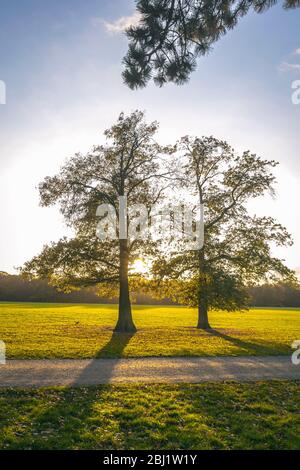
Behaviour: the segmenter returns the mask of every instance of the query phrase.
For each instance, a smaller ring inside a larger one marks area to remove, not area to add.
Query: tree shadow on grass
[[[113,333],[109,341],[96,353],[95,358],[90,360],[88,364],[75,380],[72,385],[73,386],[95,385],[101,383],[109,383],[114,370],[120,361],[123,353],[126,347],[135,333],[121,333],[113,332]]]
[[[121,358],[126,347],[129,343],[132,338],[136,333],[123,333],[113,332],[112,336],[106,344],[99,350],[97,352],[95,356],[97,358]]]
[[[245,350],[250,354],[257,355],[257,354],[264,355],[278,355],[280,354],[277,348],[272,345],[264,344],[247,341],[231,336],[213,328],[205,331],[211,335],[229,342],[238,348],[241,348]]]
[[[15,420],[16,434],[8,447],[23,449],[103,449],[107,450],[130,449],[183,449],[299,449],[299,437],[296,414],[298,409],[297,392],[297,384],[276,382],[243,384],[228,383],[200,384],[120,386],[112,388],[110,386],[71,388],[57,390],[23,391],[11,390],[5,405],[10,420]],[[44,406],[49,406],[45,412],[39,410]],[[29,412],[35,405],[35,415]],[[12,438],[11,430],[6,434]],[[6,443],[2,437],[1,444]]]
[[[70,387],[41,388],[37,390],[13,390],[12,394],[18,398],[18,403],[21,408],[19,419],[22,424],[21,432],[15,424],[18,420],[15,411],[13,423],[7,421],[6,432],[10,437],[7,447],[13,449],[62,449],[95,448],[96,439],[94,435],[101,426],[101,403],[105,401],[109,392],[109,382],[124,350],[134,334],[113,333],[108,343],[99,350],[96,356],[106,357],[119,356],[119,358],[100,360],[96,358],[90,360],[87,365],[78,375]],[[100,438],[101,443],[99,448],[117,448],[113,439],[113,433]],[[22,412],[22,401],[27,411],[24,416]],[[103,381],[103,385],[95,386]],[[42,399],[42,406],[38,401]],[[118,427],[117,421],[114,427]],[[78,389],[80,385],[80,394]]]

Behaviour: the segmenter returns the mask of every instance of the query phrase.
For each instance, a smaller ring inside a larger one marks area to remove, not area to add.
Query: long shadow
[[[42,411],[38,414],[34,413],[34,417],[29,420],[28,427],[24,433],[18,437],[12,448],[19,449],[63,449],[78,448],[83,444],[94,449],[95,443],[92,438],[89,445],[89,439],[84,436],[90,433],[92,428],[97,429],[97,424],[93,424],[94,412],[97,419],[97,413],[93,407],[105,400],[109,387],[98,382],[109,383],[114,369],[120,360],[123,352],[133,335],[114,332],[106,345],[101,348],[93,359],[89,362],[87,366],[78,376],[70,386],[52,390],[52,388],[26,391],[27,396],[26,400],[35,401],[38,396],[43,400],[43,405],[39,407]],[[99,356],[112,359],[98,360]],[[15,393],[24,393],[23,390]]]
[[[101,383],[109,383],[115,368],[122,357],[122,354],[128,344],[135,333],[118,333],[114,332],[107,344],[102,347],[96,354],[96,357],[89,362],[89,363],[81,373],[75,380],[72,385],[74,386],[95,385],[98,383],[101,376]],[[103,359],[102,362],[99,358]]]
[[[132,338],[136,333],[121,333],[113,332],[113,333],[109,341],[97,352],[95,357],[97,358],[101,357],[102,358],[118,358],[122,357],[122,354],[124,350],[129,343]]]
[[[102,415],[102,403],[110,403],[111,390],[109,386],[103,385],[95,387],[88,387],[81,384],[91,376],[96,377],[99,372],[97,357],[115,358],[107,363],[105,375],[105,380],[109,381],[126,347],[134,335],[130,334],[112,333],[111,338],[98,352],[96,356],[78,376],[72,385],[76,385],[76,388],[68,387],[56,390],[22,391],[12,391],[18,399],[19,404],[23,399],[29,417],[24,416],[24,412],[19,413],[23,424],[21,432],[18,427],[13,430],[18,433],[11,448],[54,449],[102,448],[107,449],[128,448],[128,418],[113,409],[108,408],[109,417],[113,416],[115,427],[113,433],[119,434],[119,440],[116,444],[108,431],[102,433],[97,443],[97,433],[101,427],[101,423],[106,420],[108,415]],[[198,421],[204,419],[208,427],[213,430],[218,428],[219,412],[215,404],[225,400],[230,391],[219,384],[216,390],[211,390],[210,385],[204,386],[186,385],[176,388],[174,399],[178,399],[182,406],[188,405],[192,413],[199,417]],[[212,335],[254,352],[261,346],[228,335],[215,329],[211,329],[207,332]],[[188,441],[196,448],[199,442],[195,437],[194,427],[182,431],[184,438],[182,446]],[[233,404],[235,396],[229,396],[225,419],[230,421],[230,417],[235,411]],[[222,436],[211,434],[218,439],[211,444],[216,448],[223,447]],[[35,408],[40,399],[42,404]],[[13,432],[7,423],[9,433]],[[170,405],[170,413],[175,411]],[[149,430],[146,425],[145,434]],[[31,405],[34,412],[30,412]],[[14,411],[14,418],[18,411]],[[121,400],[121,395],[117,400]]]
[[[278,355],[278,351],[276,348],[268,346],[247,341],[236,338],[228,335],[216,329],[212,328],[206,331],[213,336],[220,338],[231,343],[240,348],[245,349],[254,354],[258,352],[261,354],[267,354]]]

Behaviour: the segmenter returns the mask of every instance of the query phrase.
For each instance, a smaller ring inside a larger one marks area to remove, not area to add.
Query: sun
[[[145,274],[149,272],[149,266],[141,259],[136,259],[132,264],[130,268],[130,271],[135,274]]]

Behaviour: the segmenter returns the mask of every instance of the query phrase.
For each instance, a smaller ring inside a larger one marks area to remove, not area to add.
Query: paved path
[[[24,387],[92,385],[107,383],[195,383],[230,380],[243,381],[281,379],[300,379],[300,366],[293,365],[289,356],[247,357],[210,357],[193,358],[189,357],[110,359],[99,359],[83,360],[69,359],[47,360],[10,360],[4,365],[0,365],[0,387]]]

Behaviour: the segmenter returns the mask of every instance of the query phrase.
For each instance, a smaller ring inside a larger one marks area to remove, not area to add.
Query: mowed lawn
[[[0,390],[0,449],[154,449],[300,449],[300,405],[299,382],[274,382],[243,384],[157,385],[104,386],[85,388],[64,388],[29,390]]]
[[[224,312],[212,312],[210,315],[213,332],[203,332],[195,328],[197,316],[196,310],[182,307],[158,306],[134,306],[134,319],[139,330],[135,335],[121,334],[113,334],[113,329],[117,316],[117,305],[104,305],[16,303],[0,303],[0,339],[6,342],[7,358],[76,358],[109,357],[160,356],[268,355],[291,354],[291,345],[294,340],[300,339],[300,310],[292,309],[253,309],[247,312],[228,313]]]

